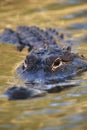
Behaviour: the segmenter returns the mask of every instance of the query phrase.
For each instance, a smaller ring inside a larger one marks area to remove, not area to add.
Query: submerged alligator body
[[[20,27],[16,27],[18,28],[14,31],[11,29],[6,28],[4,31],[0,36],[0,42],[5,43],[9,43],[14,44],[16,45],[18,50],[21,51],[23,50],[23,48],[27,47],[30,52],[33,48],[35,48],[40,49],[38,48],[43,48],[47,45],[48,46],[56,46],[57,40],[62,40],[64,36],[63,34],[59,34],[57,30],[53,28],[46,28],[45,30],[38,28],[40,27],[33,26],[29,27],[23,26],[18,26]]]
[[[59,34],[57,30],[52,28],[48,28],[44,30],[34,26],[29,27],[21,26],[14,31],[10,29],[5,29],[5,30],[0,36],[0,41],[4,43],[11,43],[16,45],[18,50],[21,51],[26,47],[28,48],[29,53],[26,57],[23,63],[18,67],[16,71],[18,78],[20,78],[24,81],[25,85],[25,87],[18,87],[14,86],[8,89],[4,94],[8,96],[10,100],[11,99],[25,99],[43,95],[47,93],[45,92],[56,92],[61,90],[61,88],[59,84],[61,82],[63,82],[73,76],[87,69],[87,59],[82,55],[76,54],[71,51],[71,47],[69,46],[64,47],[60,46],[61,41],[63,44],[64,42],[64,38],[63,34]]]

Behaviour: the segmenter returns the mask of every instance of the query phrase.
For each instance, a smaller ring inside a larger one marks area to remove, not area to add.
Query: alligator
[[[84,56],[73,52],[71,48],[71,45],[61,46],[61,43],[65,44],[64,35],[59,33],[57,30],[58,29],[52,28],[40,29],[39,27],[33,26],[28,26],[30,27],[24,26],[19,26],[15,31],[11,29],[6,28],[3,33],[0,34],[0,42],[5,43],[9,43],[14,44],[17,46],[17,50],[22,51],[24,47],[28,49],[28,54],[25,58],[23,63],[16,69],[16,74],[18,78],[22,79],[25,85],[23,86],[19,86],[19,87],[15,85],[7,89],[4,93],[10,100],[21,99],[27,99],[35,97],[37,97],[45,95],[49,92],[56,92],[60,91],[65,88],[67,88],[67,85],[63,87],[61,87],[60,83],[62,83],[76,75],[82,72],[87,70],[87,58],[84,57]]]

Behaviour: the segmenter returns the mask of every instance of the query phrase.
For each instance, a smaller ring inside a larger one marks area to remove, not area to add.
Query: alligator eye
[[[24,68],[27,68],[27,64],[25,59],[23,66],[24,64]]]
[[[25,69],[32,70],[35,66],[38,61],[38,57],[32,54],[33,55],[27,55],[25,60],[23,64],[23,68]]]
[[[22,67],[23,67],[23,71],[24,70],[28,67],[27,66],[26,60],[25,60]]]
[[[63,64],[62,63],[62,62],[60,58],[58,58],[55,60],[54,61],[52,65],[52,71],[54,71]]]

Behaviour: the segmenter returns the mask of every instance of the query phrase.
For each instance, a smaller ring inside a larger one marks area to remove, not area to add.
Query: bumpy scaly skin
[[[59,83],[72,76],[87,69],[87,59],[83,56],[78,55],[73,53],[70,46],[64,48],[59,46],[58,41],[63,42],[63,38],[64,38],[63,34],[60,35],[57,31],[56,29],[51,28],[47,28],[43,30],[35,26],[30,27],[20,26],[14,31],[10,29],[5,29],[5,30],[0,36],[0,41],[4,42],[5,43],[11,43],[16,45],[18,50],[21,51],[22,51],[23,48],[27,47],[29,52],[29,53],[26,57],[23,63],[17,68],[16,72],[19,78],[23,79],[27,87],[23,88],[24,87],[15,87],[17,86],[8,89],[5,93],[7,96],[8,94],[9,99],[24,99],[31,98],[38,95],[39,96],[45,95],[41,93],[44,92],[48,91],[49,92],[59,91],[62,89],[58,86],[58,82]],[[55,87],[53,84],[54,84],[57,83],[57,84]]]
[[[21,50],[25,47],[27,47],[29,51],[33,49],[31,48],[42,48],[48,46],[57,46],[56,43],[57,45],[57,40],[60,40],[58,39],[62,40],[63,38],[63,34],[59,34],[56,29],[51,28],[41,29],[35,26],[28,27],[24,26],[18,26],[20,27],[16,27],[18,28],[14,31],[10,29],[6,28],[2,34],[0,36],[0,41],[4,43],[9,43],[14,44],[16,45],[18,50],[21,51],[23,51]]]

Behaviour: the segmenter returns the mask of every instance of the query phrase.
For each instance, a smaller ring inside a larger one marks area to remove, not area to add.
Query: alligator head
[[[71,48],[69,45],[67,48],[51,47],[49,49],[49,47],[45,49],[41,48],[39,49],[35,49],[28,54],[25,59],[23,63],[17,68],[17,72],[18,76],[19,77],[24,80],[25,83],[31,83],[50,84],[55,83],[55,80],[58,84],[61,81],[63,81],[67,78],[72,77],[74,75],[78,74],[78,73],[83,71],[87,69],[87,60],[83,55],[75,54],[72,51],[71,53]]]

